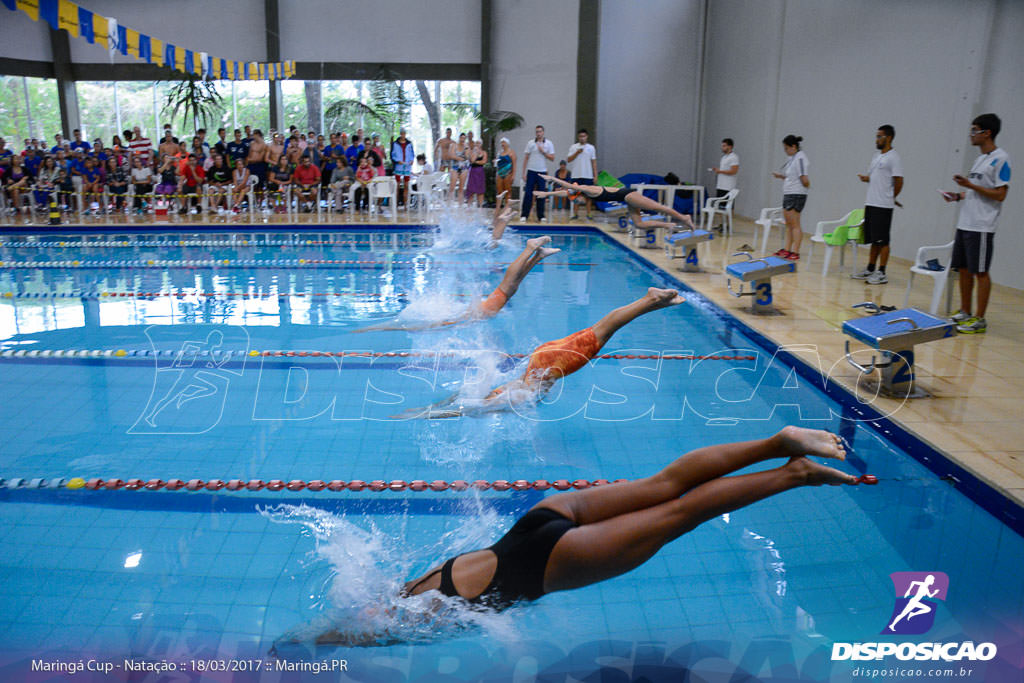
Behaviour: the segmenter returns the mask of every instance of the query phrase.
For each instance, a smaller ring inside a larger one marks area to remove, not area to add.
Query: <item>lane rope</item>
[[[414,480],[407,482],[403,480],[315,480],[249,479],[211,480],[191,479],[113,479],[72,477],[52,479],[40,478],[27,479],[23,478],[0,479],[0,489],[61,489],[94,491],[105,490],[152,491],[159,490],[192,492],[203,490],[256,491],[265,490],[274,492],[310,490],[316,492],[325,490],[335,492],[349,491],[354,492],[369,491],[373,492],[394,491],[432,492],[478,490],[515,491],[555,489],[559,491],[578,490],[630,481],[626,479],[567,480],[563,479],[552,481],[541,479],[532,481],[521,479],[510,481],[501,479],[492,481],[480,480],[471,481],[463,480]]]
[[[213,355],[208,349],[187,353],[188,358],[209,358],[219,360],[231,358],[318,358],[451,358],[465,355],[454,351],[404,351],[386,352],[364,351],[345,351],[243,350],[222,350]],[[37,349],[33,350],[19,349],[0,350],[0,359],[65,358],[137,358],[141,357],[170,358],[182,355],[181,349]],[[640,359],[649,360],[721,360],[725,361],[740,360],[757,360],[755,355],[700,355],[666,354],[655,355],[633,354],[598,354],[593,359],[626,360]],[[505,354],[511,358],[523,359],[532,355],[524,353]]]
[[[0,268],[9,270],[26,268],[33,269],[66,268],[103,268],[116,267],[149,268],[243,267],[247,268],[300,267],[313,267],[325,265],[353,265],[378,267],[395,266],[407,266],[416,267],[458,265],[464,267],[493,269],[491,268],[507,267],[511,263],[469,264],[462,262],[437,261],[425,257],[421,259],[382,261],[378,260],[352,259],[191,259],[178,260],[156,259],[116,259],[92,261],[70,260],[46,261],[0,261]],[[596,263],[570,262],[552,262],[546,264],[551,266],[594,267]]]

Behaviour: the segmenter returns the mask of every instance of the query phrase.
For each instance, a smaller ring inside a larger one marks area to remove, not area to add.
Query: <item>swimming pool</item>
[[[608,680],[677,680],[685,668],[708,677],[747,673],[766,680],[846,680],[860,667],[908,666],[906,662],[831,661],[835,642],[892,641],[880,633],[894,609],[893,571],[945,572],[951,588],[928,635],[903,640],[995,642],[1000,654],[990,662],[956,662],[983,680],[1019,680],[1024,606],[1024,541],[1011,526],[1014,510],[990,501],[985,510],[965,496],[977,482],[941,480],[931,453],[833,388],[815,386],[815,374],[692,292],[684,306],[643,316],[615,334],[599,361],[562,382],[535,410],[443,421],[389,420],[390,415],[461,390],[488,387],[515,373],[513,355],[582,328],[653,286],[678,286],[675,281],[595,231],[551,232],[561,252],[536,267],[502,313],[490,321],[421,333],[352,333],[368,323],[458,308],[493,289],[528,234],[509,235],[506,246],[487,252],[473,230],[422,231],[373,227],[310,233],[285,232],[7,237],[0,253],[0,376],[9,393],[0,414],[5,438],[0,473],[9,483],[0,492],[0,664],[16,678],[36,660],[117,664],[173,666],[195,678],[243,680],[325,670],[315,680],[573,680],[599,673]],[[206,489],[206,481],[579,481],[642,477],[698,446],[765,436],[793,422],[840,432],[854,448],[845,469],[880,476],[879,487],[795,490],[718,519],[684,536],[633,573],[496,616],[487,615],[429,641],[372,648],[290,649],[278,660],[266,656],[279,636],[326,618],[348,619],[350,603],[380,599],[380,586],[412,576],[452,553],[487,545],[544,494],[536,490],[232,491]],[[72,479],[202,480],[198,491],[69,489],[52,483]]]

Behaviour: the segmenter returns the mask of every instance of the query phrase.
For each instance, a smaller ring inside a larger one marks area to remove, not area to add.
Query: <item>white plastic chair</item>
[[[783,215],[783,210],[780,206],[771,208],[762,208],[758,219],[754,222],[755,230],[753,241],[756,244],[759,229],[763,230],[760,252],[763,255],[767,254],[767,245],[769,238],[769,234],[772,227],[779,227],[781,230],[781,236],[784,243],[780,246],[784,246],[785,236],[785,223]]]
[[[930,276],[934,281],[930,307],[929,311],[932,316],[937,315],[943,291],[947,290],[946,302],[946,315],[951,309],[952,287],[946,289],[949,276],[951,259],[954,242],[950,241],[948,244],[935,246],[925,246],[918,249],[915,259],[915,263],[911,266],[908,284],[903,305],[905,309],[908,305],[915,274]],[[939,271],[929,269],[926,265],[929,259],[937,259],[943,269]]]
[[[397,182],[393,176],[379,176],[370,183],[369,190],[370,214],[381,212],[379,201],[385,199],[389,200],[389,207],[392,217],[397,217]]]
[[[432,173],[415,177],[411,183],[410,196],[410,201],[416,198],[417,208],[417,213],[424,215],[429,215],[431,208],[431,202],[436,193],[436,186],[443,173]]]
[[[725,196],[714,198],[707,198],[701,214],[702,226],[706,225],[706,229],[710,230],[714,224],[715,217],[718,215],[723,215],[723,231],[727,234],[731,234],[732,230],[733,222],[732,218],[734,201],[739,192],[739,189],[731,189]]]
[[[827,221],[821,221],[817,223],[815,232],[810,239],[808,261],[813,258],[814,243],[822,243],[825,248],[825,256],[822,271],[822,276],[827,275],[833,251],[836,247],[825,242],[824,235],[830,233],[835,229],[846,224],[857,210],[863,213],[863,209],[856,209],[846,214],[842,219]],[[846,246],[852,242],[848,240],[840,246],[840,270],[843,266]],[[856,252],[857,242],[853,242],[854,249],[853,254],[854,259],[851,268],[855,269],[856,263]],[[848,227],[863,227],[863,216],[860,221]]]

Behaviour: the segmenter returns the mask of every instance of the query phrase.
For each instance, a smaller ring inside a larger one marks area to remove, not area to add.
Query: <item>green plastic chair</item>
[[[843,262],[845,246],[851,242],[855,245],[863,242],[864,237],[863,232],[864,210],[860,208],[850,212],[843,218],[833,221],[822,221],[818,223],[814,234],[811,238],[811,249],[816,241],[825,245],[825,257],[822,272],[823,276],[827,274],[832,254],[832,250],[836,247],[840,248],[840,266]],[[825,232],[827,228],[832,228],[831,232]],[[854,254],[854,262],[856,259],[856,250]]]

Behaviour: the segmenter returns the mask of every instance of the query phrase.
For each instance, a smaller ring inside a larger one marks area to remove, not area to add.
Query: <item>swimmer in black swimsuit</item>
[[[827,432],[790,426],[768,439],[704,447],[688,453],[652,477],[552,495],[536,505],[490,548],[459,555],[404,585],[402,596],[412,596],[433,590],[486,608],[501,609],[524,600],[534,600],[547,593],[582,587],[626,573],[647,561],[663,546],[706,521],[799,486],[858,484],[861,479],[809,460],[806,455],[845,460],[845,450],[839,437]],[[316,636],[316,644],[373,645],[373,635],[333,629]],[[734,476],[725,476],[773,458],[789,458],[781,467]]]
[[[673,217],[691,229],[695,227],[691,216],[680,213],[643,195],[640,191],[629,188],[610,188],[599,186],[570,183],[553,176],[540,175],[544,179],[555,183],[567,189],[550,192],[535,191],[534,194],[539,197],[554,196],[567,196],[573,199],[582,193],[595,201],[605,202],[614,201],[624,203],[628,206],[631,219],[635,226],[674,228],[674,223],[655,220],[644,220],[641,211],[657,212]]]

